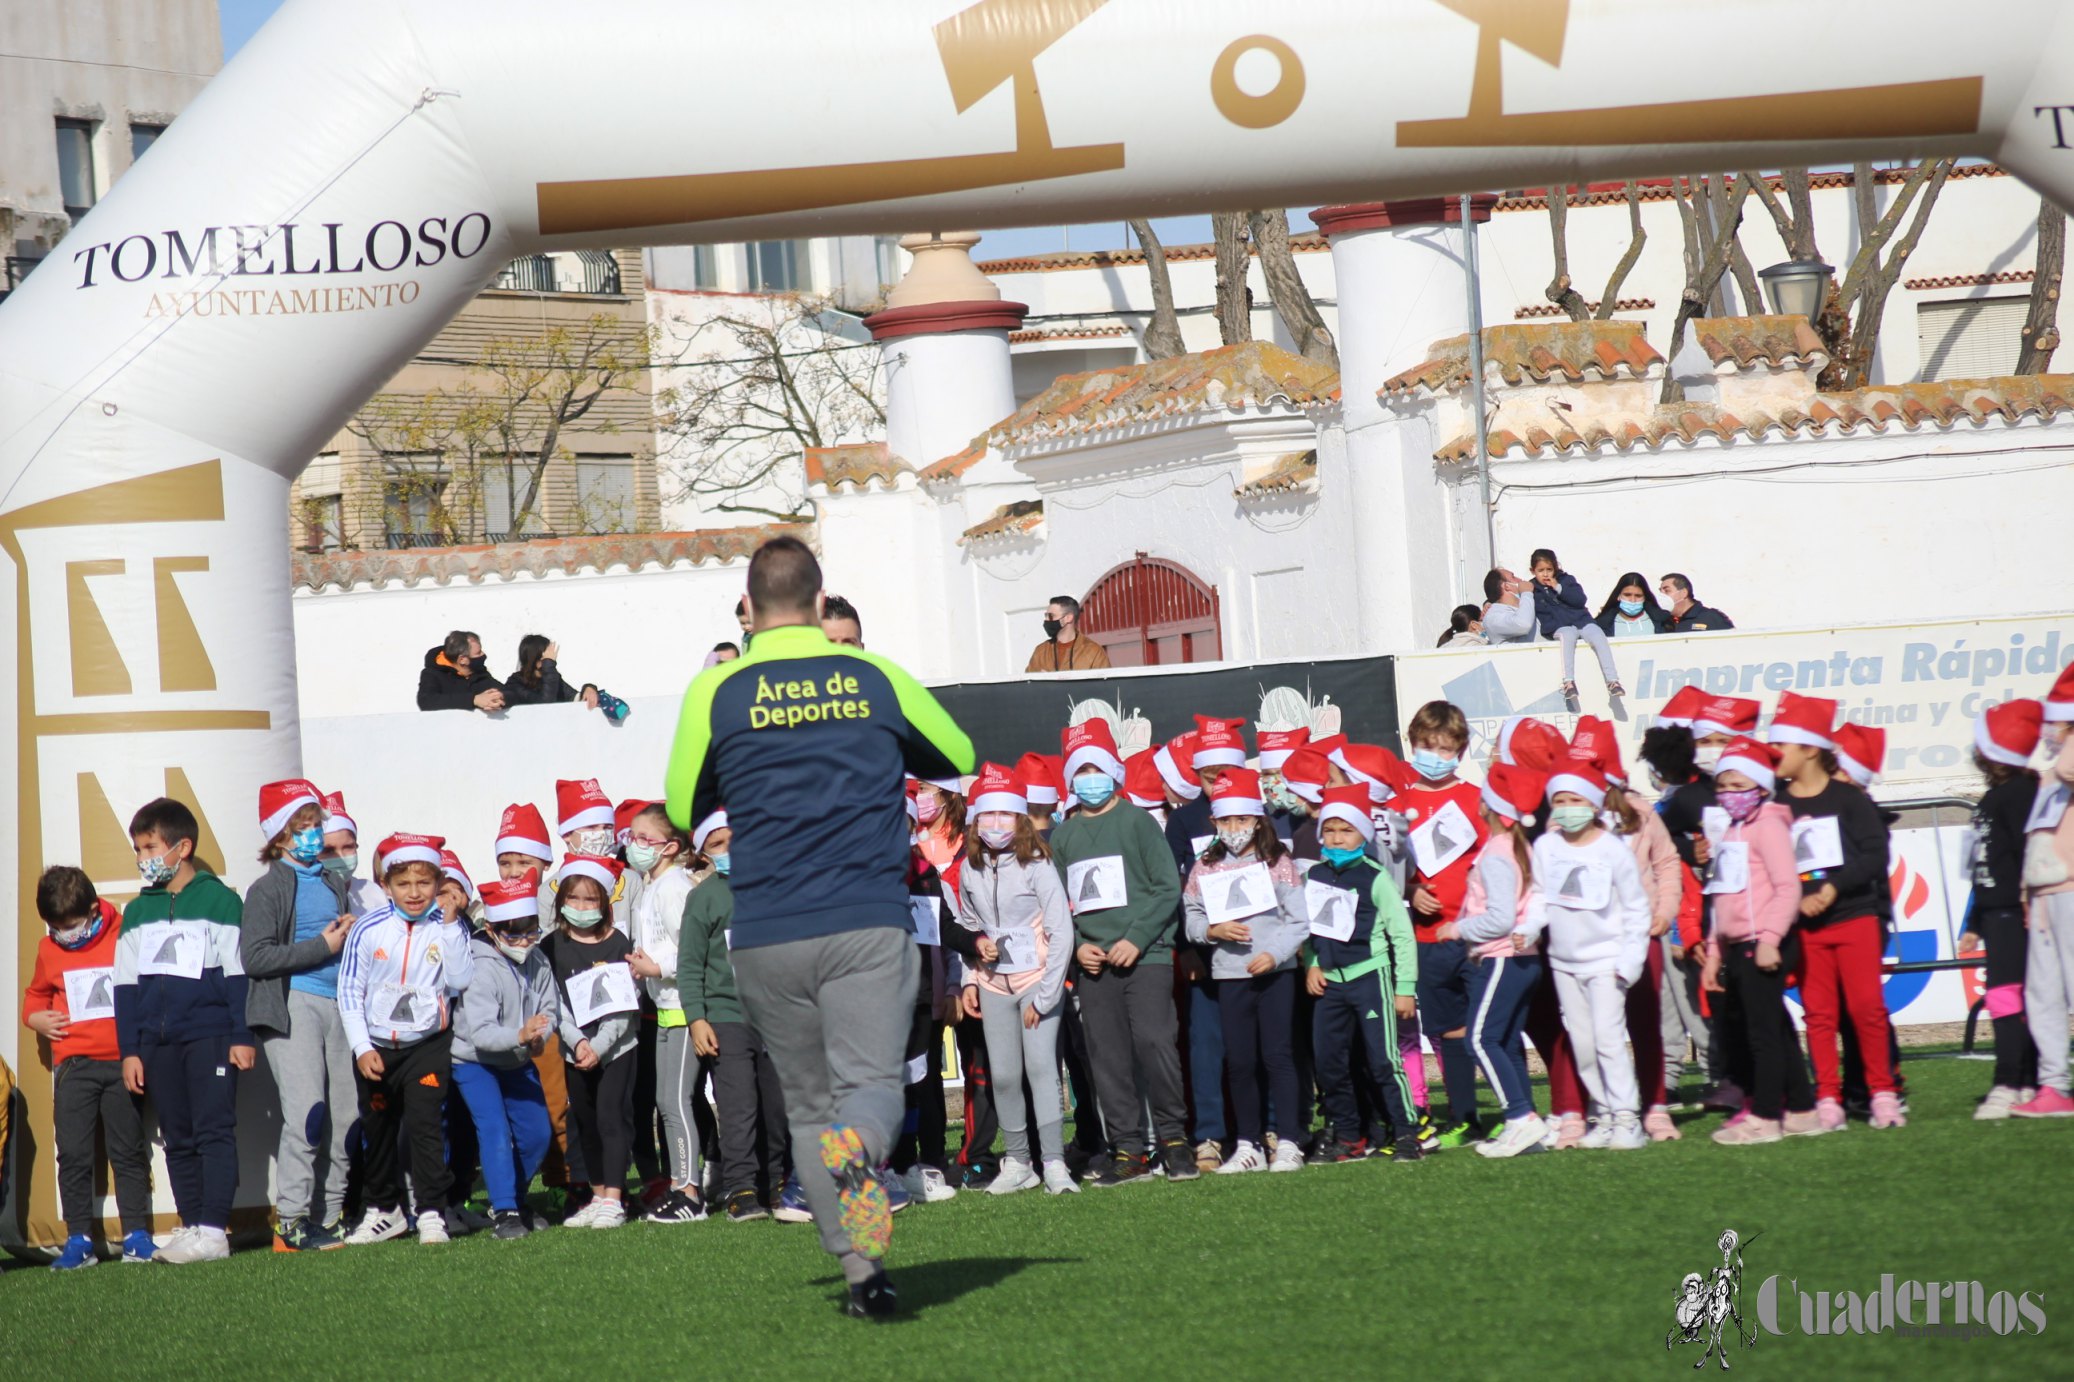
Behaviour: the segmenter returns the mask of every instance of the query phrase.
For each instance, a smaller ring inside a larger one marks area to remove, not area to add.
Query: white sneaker
[[[1052,1195],[1075,1193],[1079,1193],[1081,1187],[1075,1182],[1063,1161],[1054,1160],[1044,1163],[1042,1180],[1045,1191]]]
[[[1292,1139],[1279,1139],[1271,1160],[1270,1171],[1278,1173],[1299,1171],[1304,1168],[1305,1162],[1301,1147]]]
[[[590,1216],[584,1227],[595,1229],[611,1229],[623,1226],[628,1221],[624,1201],[600,1196],[594,1201],[590,1211]]]
[[[436,1210],[426,1210],[418,1215],[416,1223],[417,1238],[421,1245],[447,1244],[450,1239],[443,1212]]]
[[[987,1187],[987,1194],[1000,1196],[1038,1187],[1041,1183],[1040,1177],[1027,1161],[1013,1156],[1004,1156],[1000,1162],[997,1175]]]
[[[391,1240],[406,1232],[410,1226],[409,1221],[398,1209],[370,1209],[364,1215],[358,1226],[344,1240],[350,1245],[366,1245]]]
[[[601,1205],[605,1202],[603,1196],[594,1196],[581,1207],[561,1220],[560,1226],[567,1228],[589,1228]]]
[[[1976,1121],[1996,1121],[2011,1118],[2010,1109],[2016,1104],[2024,1101],[2023,1092],[2015,1088],[1999,1085],[1992,1088],[1984,1099],[1979,1103],[1973,1116]]]
[[[1268,1166],[1267,1158],[1259,1148],[1249,1141],[1239,1140],[1234,1151],[1217,1169],[1217,1174],[1235,1174],[1265,1170]]]
[[[1615,1120],[1606,1147],[1611,1150],[1637,1150],[1649,1145],[1649,1137],[1640,1124],[1631,1114]]]
[[[198,1262],[228,1259],[230,1255],[226,1232],[221,1229],[196,1226],[158,1250],[151,1260],[172,1265],[184,1265]]]
[[[1536,1114],[1531,1113],[1519,1119],[1506,1121],[1495,1136],[1475,1144],[1475,1150],[1482,1156],[1493,1158],[1508,1158],[1528,1153],[1548,1150],[1548,1143],[1552,1138],[1552,1131],[1548,1124]]]
[[[1579,1146],[1584,1149],[1593,1150],[1602,1150],[1610,1147],[1614,1130],[1612,1120],[1602,1117],[1593,1119]]]
[[[958,1191],[936,1167],[919,1163],[900,1177],[912,1200],[927,1203],[943,1202],[956,1198]]]

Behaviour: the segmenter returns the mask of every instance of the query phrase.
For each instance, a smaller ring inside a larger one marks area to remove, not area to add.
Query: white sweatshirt
[[[1587,843],[1575,846],[1553,828],[1534,843],[1533,870],[1544,899],[1550,964],[1556,971],[1578,975],[1615,973],[1630,986],[1644,973],[1652,910],[1632,850],[1624,839],[1602,829]]]
[[[437,907],[423,922],[409,923],[387,902],[354,923],[341,950],[337,991],[340,1021],[355,1057],[377,1048],[409,1045],[437,1034],[451,1023],[450,998],[465,992],[473,973],[471,938],[465,923],[447,921]]]
[[[690,875],[682,866],[668,869],[658,879],[645,881],[633,904],[632,942],[661,968],[661,975],[642,979],[643,988],[659,1010],[677,1010],[682,1006],[677,987],[679,937],[686,904],[693,885]]]

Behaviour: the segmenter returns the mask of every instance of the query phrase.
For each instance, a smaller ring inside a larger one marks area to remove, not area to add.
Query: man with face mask
[[[1035,647],[1026,666],[1025,673],[1044,673],[1107,669],[1112,665],[1105,648],[1081,634],[1079,627],[1081,603],[1071,596],[1061,595],[1049,601],[1044,622],[1045,641]]]

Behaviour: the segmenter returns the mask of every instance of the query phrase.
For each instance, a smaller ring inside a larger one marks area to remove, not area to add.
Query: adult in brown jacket
[[[1058,596],[1049,602],[1044,623],[1047,639],[1035,647],[1026,666],[1025,673],[1044,673],[1068,671],[1107,669],[1112,665],[1105,649],[1091,639],[1081,635],[1078,626],[1081,604],[1071,596]]]

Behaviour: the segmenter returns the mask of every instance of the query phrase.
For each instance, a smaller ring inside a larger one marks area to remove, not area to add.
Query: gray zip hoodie
[[[1310,932],[1303,880],[1293,858],[1286,854],[1269,869],[1277,904],[1259,913],[1237,919],[1249,927],[1251,942],[1211,941],[1207,932],[1211,923],[1202,893],[1205,886],[1218,887],[1218,875],[1229,874],[1263,862],[1251,852],[1241,857],[1226,856],[1214,864],[1200,861],[1193,866],[1183,892],[1185,934],[1191,942],[1214,945],[1210,958],[1210,977],[1221,981],[1251,978],[1246,966],[1255,956],[1266,953],[1276,961],[1272,973],[1295,966],[1297,954]]]
[[[558,990],[551,968],[536,946],[521,966],[510,961],[488,938],[477,936],[471,943],[475,966],[469,984],[454,1007],[452,1059],[507,1069],[517,1069],[531,1061],[531,1055],[518,1039],[519,1028],[528,1019],[543,1012],[548,1016],[550,1035],[560,1024]]]

